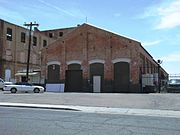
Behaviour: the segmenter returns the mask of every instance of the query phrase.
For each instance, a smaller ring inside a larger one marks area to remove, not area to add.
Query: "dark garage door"
[[[47,83],[59,83],[60,81],[60,65],[52,64],[54,65],[49,65],[48,68],[48,72]]]
[[[82,65],[76,64],[70,64],[72,65],[68,65],[68,70],[66,70],[66,74],[65,87],[65,92],[82,92],[82,83],[83,79],[82,74],[82,70],[80,70],[81,66]]]
[[[114,92],[129,92],[129,88],[130,74],[129,63],[125,62],[117,62],[119,63],[115,63],[114,66]]]

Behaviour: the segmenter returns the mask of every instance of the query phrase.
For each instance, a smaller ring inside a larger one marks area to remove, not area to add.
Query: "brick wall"
[[[61,80],[65,80],[65,70],[67,70],[67,62],[75,60],[81,61],[81,64],[83,72],[83,78],[86,80],[90,79],[89,78],[89,61],[94,60],[103,60],[105,61],[104,66],[104,77],[105,81],[113,81],[114,77],[114,65],[111,61],[120,58],[130,59],[130,77],[132,85],[138,85],[139,81],[139,47],[138,49],[139,42],[123,37],[120,36],[89,25],[85,24],[77,28],[72,32],[70,33],[65,37],[55,42],[48,47],[47,52],[47,60],[44,64],[45,66],[47,62],[54,61],[59,61],[61,64],[61,71],[60,69]]]

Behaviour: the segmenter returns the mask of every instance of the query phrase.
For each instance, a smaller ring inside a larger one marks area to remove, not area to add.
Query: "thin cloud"
[[[70,10],[66,10],[64,9],[49,3],[44,1],[45,0],[37,0],[40,2],[45,5],[49,7],[57,10],[67,15],[74,17],[85,17],[79,10],[75,10],[73,9],[70,13]]]
[[[120,17],[122,15],[119,13],[114,13],[113,16],[116,17]]]
[[[160,59],[166,62],[180,62],[180,51],[179,53],[175,52],[177,53],[173,53],[163,57]]]
[[[155,41],[150,41],[146,42],[148,41],[142,42],[143,47],[144,46],[151,46],[159,44],[161,41],[162,40],[157,40]]]
[[[166,35],[166,40],[165,38],[166,44],[167,42],[169,46],[170,44],[171,48],[173,44],[174,45],[179,46],[180,44],[180,34],[175,34],[177,35],[172,35],[168,36],[168,39]]]
[[[6,20],[7,19],[8,20],[9,19],[13,22],[19,21],[23,22],[27,19],[25,18],[19,13],[15,11],[12,11],[2,7],[0,7],[0,16],[1,18]],[[5,13],[7,14],[4,14]]]
[[[180,0],[178,0],[173,2],[168,6],[164,8],[162,7],[161,6],[158,10],[158,14],[160,15],[160,22],[157,26],[156,28],[159,29],[173,28],[180,25]]]
[[[154,29],[169,29],[174,28],[178,26],[180,26],[180,0],[175,0],[173,1],[162,1],[164,2],[159,5],[155,5],[150,7],[147,7],[145,12],[137,17],[139,19],[147,19],[153,18],[154,25],[155,25]]]
[[[157,16],[157,11],[156,11],[158,7],[156,6],[152,6],[154,7],[147,7],[144,13],[136,16],[137,19],[145,19],[151,17],[157,17],[158,15]]]

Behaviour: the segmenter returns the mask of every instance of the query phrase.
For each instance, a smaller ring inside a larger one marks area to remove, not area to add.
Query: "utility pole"
[[[25,22],[24,26],[30,27],[29,34],[29,40],[28,51],[27,64],[26,77],[26,82],[28,82],[29,78],[29,65],[30,59],[31,45],[31,37],[32,27],[34,26],[38,26],[40,25],[35,22],[36,23],[29,22],[31,23],[27,24]]]

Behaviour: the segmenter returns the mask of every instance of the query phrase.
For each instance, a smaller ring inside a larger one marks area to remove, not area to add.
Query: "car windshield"
[[[169,82],[169,83],[174,84],[180,84],[180,79],[171,79]]]
[[[14,83],[12,82],[4,82],[5,85],[12,85]]]

